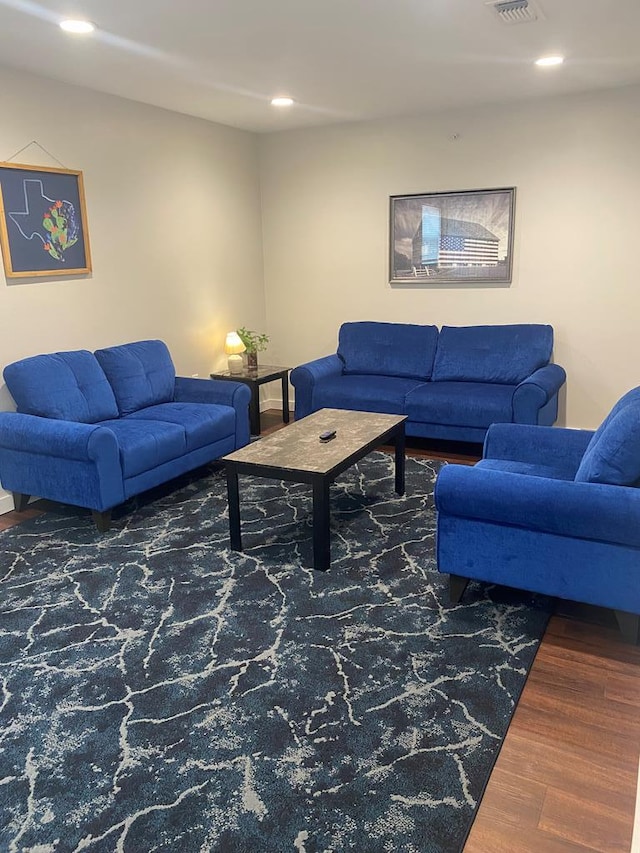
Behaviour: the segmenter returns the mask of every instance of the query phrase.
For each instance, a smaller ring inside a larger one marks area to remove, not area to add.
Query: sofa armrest
[[[3,488],[13,492],[45,498],[103,511],[123,502],[125,498],[123,478],[118,441],[113,431],[100,424],[87,424],[3,411],[0,415],[0,479]]]
[[[97,461],[104,458],[119,465],[119,452],[117,440],[113,432],[99,424],[86,424],[11,412],[2,412],[0,416],[0,450],[34,453],[46,456],[83,461]]]
[[[295,389],[295,418],[298,420],[313,412],[313,390],[315,385],[323,379],[342,375],[344,366],[342,359],[336,354],[332,354],[301,365],[293,369],[290,375],[291,384]]]
[[[248,406],[251,396],[250,388],[243,383],[224,380],[197,378],[191,378],[176,376],[175,383],[174,398],[175,402],[211,403],[231,406],[235,408],[239,405]]]
[[[640,547],[640,489],[629,487],[558,480],[452,464],[444,467],[438,475],[435,490],[436,507],[439,513],[569,537]]]
[[[558,392],[566,380],[566,371],[557,364],[548,364],[536,371],[516,386],[512,400],[514,423],[538,424],[538,414],[543,407],[549,403]]]
[[[555,427],[549,427],[526,424],[505,424],[497,423],[490,426],[485,437],[483,458],[507,460],[535,464],[548,459],[553,459],[554,464],[558,463],[560,467],[570,470],[576,470],[593,435],[593,431]]]
[[[181,377],[177,376],[175,380],[174,397],[174,402],[205,403],[226,405],[234,408],[236,413],[236,449],[248,444],[250,439],[249,422],[249,404],[251,397],[251,390],[246,384],[235,381]]]

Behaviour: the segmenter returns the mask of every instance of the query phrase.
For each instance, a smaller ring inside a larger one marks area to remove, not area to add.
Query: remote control
[[[319,435],[319,440],[322,442],[327,442],[336,437],[336,430],[327,430]]]

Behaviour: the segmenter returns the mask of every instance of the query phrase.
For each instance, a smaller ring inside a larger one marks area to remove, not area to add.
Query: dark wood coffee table
[[[400,495],[404,495],[405,481],[405,416],[332,409],[324,409],[222,458],[226,469],[231,549],[242,551],[238,474],[242,474],[311,484],[313,497],[313,565],[316,570],[327,570],[330,564],[330,526],[329,497],[330,485],[338,475],[383,443],[393,442],[395,446],[395,490]],[[336,429],[336,437],[325,443],[320,442],[319,435],[325,431]]]

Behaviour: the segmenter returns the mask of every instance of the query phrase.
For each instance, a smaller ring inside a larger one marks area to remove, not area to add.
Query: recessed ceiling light
[[[557,55],[542,57],[536,60],[535,64],[538,66],[546,67],[558,65],[562,64],[564,61],[564,57]]]
[[[274,106],[285,107],[293,105],[294,102],[292,98],[288,97],[276,97],[271,100],[271,104]]]
[[[65,20],[60,23],[60,27],[67,32],[78,34],[87,34],[93,32],[95,28],[93,24],[87,21],[79,20]]]

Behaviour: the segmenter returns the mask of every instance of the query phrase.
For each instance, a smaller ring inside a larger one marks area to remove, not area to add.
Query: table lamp
[[[228,368],[230,373],[235,375],[243,373],[243,360],[240,354],[245,351],[246,348],[236,331],[230,331],[226,336],[224,349],[228,357]]]

